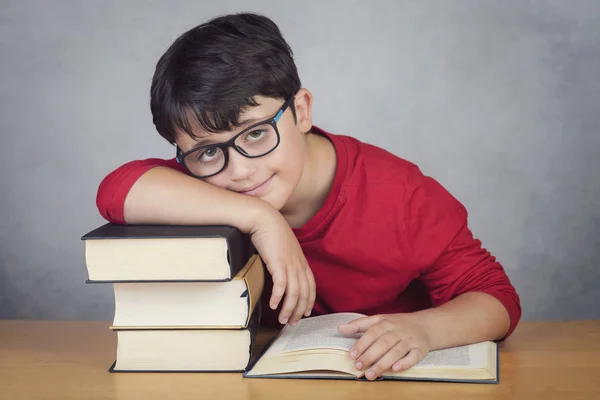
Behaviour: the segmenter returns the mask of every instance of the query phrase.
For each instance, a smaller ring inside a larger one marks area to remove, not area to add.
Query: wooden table
[[[544,322],[522,322],[514,334],[501,346],[500,363],[500,385],[426,382],[387,382],[245,379],[239,373],[143,373],[111,374],[106,371],[113,361],[116,344],[116,334],[108,330],[109,322],[0,321],[0,399],[213,399],[309,399],[332,398],[345,400],[358,399],[415,399],[442,398],[446,400],[470,398],[503,399],[600,399],[600,321]],[[256,345],[261,346],[273,335],[273,331],[264,331],[259,334]]]

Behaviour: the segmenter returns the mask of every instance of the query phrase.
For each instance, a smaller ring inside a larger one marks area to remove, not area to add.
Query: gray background
[[[600,1],[579,1],[267,1],[19,1],[0,1],[0,295],[0,318],[43,319],[110,319],[114,310],[111,286],[87,285],[80,236],[103,222],[95,206],[96,189],[104,175],[131,159],[173,156],[173,150],[153,129],[148,104],[149,86],[155,63],[164,50],[181,32],[220,13],[251,10],[265,13],[276,21],[294,50],[303,84],[314,93],[314,124],[336,133],[350,134],[419,164],[425,173],[435,177],[469,208],[471,229],[502,262],[521,296],[524,319],[600,319],[600,238]]]

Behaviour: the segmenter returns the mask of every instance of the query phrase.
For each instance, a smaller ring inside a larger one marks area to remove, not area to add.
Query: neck
[[[286,204],[280,211],[291,227],[296,228],[303,226],[308,221],[316,214],[323,204],[329,193],[333,184],[336,168],[336,154],[332,143],[326,138],[318,134],[308,133],[304,169],[298,185],[296,189]]]

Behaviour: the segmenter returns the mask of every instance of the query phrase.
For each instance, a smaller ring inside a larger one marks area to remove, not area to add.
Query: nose
[[[229,178],[233,181],[242,181],[252,176],[256,169],[255,166],[256,165],[255,160],[243,156],[234,149],[230,147],[228,150],[229,151],[228,158],[229,156],[228,165],[226,171],[228,172]]]

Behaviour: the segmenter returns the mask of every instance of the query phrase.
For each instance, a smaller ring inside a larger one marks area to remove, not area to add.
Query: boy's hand
[[[309,316],[312,311],[316,295],[316,290],[314,277],[301,248],[292,230],[287,222],[279,212],[274,210],[264,213],[250,233],[252,241],[264,262],[273,279],[273,289],[269,304],[272,309],[276,310],[285,292],[285,299],[279,315],[279,322],[283,324],[289,322],[292,326],[304,316]]]
[[[340,325],[338,329],[342,334],[347,336],[359,333],[363,333],[362,337],[356,342],[350,351],[350,357],[355,360],[355,368],[366,371],[365,376],[371,381],[391,369],[395,372],[406,370],[422,360],[431,349],[429,337],[426,330],[418,320],[418,317],[412,314],[392,314],[390,315],[378,315],[356,319],[347,324]]]

